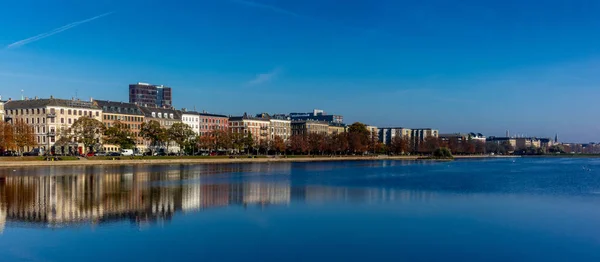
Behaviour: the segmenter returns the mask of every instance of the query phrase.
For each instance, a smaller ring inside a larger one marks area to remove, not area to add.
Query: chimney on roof
[[[35,96],[35,100],[38,100],[38,96]]]
[[[27,97],[25,97],[25,100],[28,101],[30,99]]]
[[[9,98],[8,100],[9,102],[12,101],[12,98]]]
[[[50,99],[54,99],[53,94],[52,96],[51,94]]]
[[[93,102],[94,101],[92,97],[90,97],[90,102]]]

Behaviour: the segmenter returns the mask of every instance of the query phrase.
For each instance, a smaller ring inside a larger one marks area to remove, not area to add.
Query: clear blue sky
[[[81,97],[127,101],[128,84],[140,81],[173,86],[175,106],[228,114],[308,111],[317,108],[344,115],[347,122],[360,121],[379,126],[433,127],[443,132],[481,132],[487,135],[503,135],[506,130],[532,136],[553,136],[556,132],[563,141],[587,142],[600,140],[600,102],[600,1],[474,1],[327,0],[279,1],[270,0],[142,1],[45,1],[19,0],[0,3],[0,93],[3,99],[20,97],[21,88],[29,96]]]

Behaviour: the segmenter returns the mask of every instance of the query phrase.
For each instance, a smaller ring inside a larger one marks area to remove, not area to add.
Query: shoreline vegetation
[[[266,163],[289,162],[316,162],[339,161],[359,161],[394,160],[416,161],[423,160],[446,161],[452,159],[439,159],[422,156],[388,156],[384,155],[376,156],[305,156],[307,155],[295,156],[241,156],[233,158],[226,156],[216,156],[200,157],[196,156],[168,157],[92,157],[88,158],[68,157],[56,161],[46,160],[42,157],[6,157],[0,158],[0,167],[8,167],[63,166],[80,166],[103,165],[139,165],[162,164],[219,164],[242,163]],[[462,156],[454,156],[454,159],[474,159],[497,158],[508,158],[521,157],[511,155],[501,156],[479,155],[466,155]]]

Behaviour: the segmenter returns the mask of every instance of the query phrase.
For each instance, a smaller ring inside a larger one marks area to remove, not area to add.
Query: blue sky
[[[228,114],[311,111],[315,107],[344,115],[348,122],[359,121],[381,126],[434,127],[443,132],[481,132],[487,135],[503,135],[506,131],[533,136],[553,136],[557,132],[562,140],[582,142],[600,141],[600,122],[595,121],[600,112],[600,15],[600,1],[469,1],[331,0],[277,1],[273,0],[125,1],[44,1],[23,0],[0,2],[0,93],[3,99],[20,97],[20,89],[26,96],[95,98],[127,101],[127,85],[138,81],[173,86],[175,106]]]

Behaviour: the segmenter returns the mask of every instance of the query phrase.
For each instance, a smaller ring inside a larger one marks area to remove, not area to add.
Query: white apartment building
[[[190,112],[182,111],[181,117],[184,124],[186,124],[191,127],[195,134],[198,135],[200,134],[200,116],[198,113],[194,112]]]

